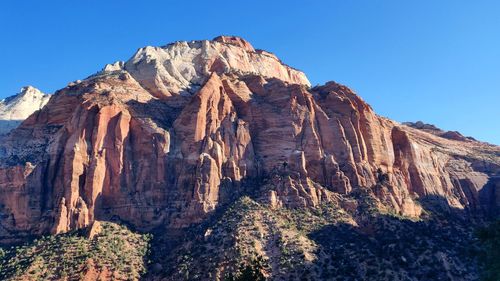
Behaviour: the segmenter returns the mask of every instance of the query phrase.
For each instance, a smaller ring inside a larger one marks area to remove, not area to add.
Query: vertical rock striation
[[[43,109],[34,113],[7,137],[1,146],[0,187],[0,234],[3,241],[24,234],[58,233],[87,226],[96,220],[119,219],[144,230],[163,224],[176,229],[202,220],[219,206],[229,203],[241,193],[255,193],[275,207],[316,206],[341,194],[347,194],[358,188],[371,188],[383,203],[403,215],[420,216],[420,201],[426,198],[440,197],[456,208],[490,212],[498,207],[499,147],[470,140],[466,142],[445,138],[377,116],[365,102],[348,88],[333,82],[311,88],[305,74],[283,64],[273,54],[256,50],[242,38],[221,36],[211,41],[178,42],[160,48],[148,47],[140,49],[129,61],[106,66],[103,71],[58,91]]]

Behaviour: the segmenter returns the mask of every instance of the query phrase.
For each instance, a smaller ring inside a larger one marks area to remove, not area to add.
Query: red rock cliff
[[[17,129],[4,139],[0,151],[2,158],[0,172],[0,233],[2,240],[21,235],[62,232],[87,226],[95,220],[118,218],[144,230],[163,224],[176,228],[200,221],[218,207],[244,192],[254,191],[275,206],[314,206],[357,188],[372,188],[383,203],[403,215],[418,216],[422,210],[418,199],[435,196],[443,197],[453,207],[481,211],[490,210],[498,205],[497,176],[500,170],[499,147],[475,141],[463,141],[448,139],[377,116],[365,102],[348,88],[333,82],[312,88],[304,74],[283,64],[272,54],[256,50],[242,38],[219,37],[211,41],[178,42],[161,48],[149,47],[141,49],[127,62],[108,66],[100,73],[58,91],[45,107],[31,116]]]

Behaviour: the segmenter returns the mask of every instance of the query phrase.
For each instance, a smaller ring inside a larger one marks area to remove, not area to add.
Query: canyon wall
[[[371,188],[383,204],[403,215],[418,217],[422,211],[421,201],[427,198],[441,198],[454,208],[477,212],[495,213],[499,204],[498,177],[500,170],[500,147],[468,139],[448,139],[377,116],[370,106],[348,88],[333,82],[312,88],[303,73],[285,65],[271,53],[254,49],[248,42],[236,37],[219,37],[211,41],[179,42],[162,47],[143,47],[128,61],[106,66],[102,71],[82,81],[77,81],[56,92],[46,106],[32,115],[1,141],[0,150],[0,238],[6,241],[15,236],[62,232],[87,226],[95,220],[119,219],[145,230],[161,225],[177,229],[202,220],[219,207],[244,193],[254,193],[274,206],[301,207],[316,206],[359,188]]]

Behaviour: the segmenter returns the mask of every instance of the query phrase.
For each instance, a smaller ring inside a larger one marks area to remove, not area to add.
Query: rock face
[[[303,73],[285,65],[274,55],[268,52],[254,49],[251,44],[241,38],[221,36],[209,41],[176,42],[163,47],[146,47],[139,49],[133,57],[123,65],[122,69],[128,72],[148,91],[157,98],[163,98],[181,95],[190,96],[198,91],[211,73],[221,74],[226,73],[252,74],[266,77],[277,78],[286,82],[299,84],[310,85],[309,81]],[[115,62],[115,69],[118,67]]]
[[[5,134],[19,125],[22,121],[28,117],[34,112],[41,109],[49,100],[51,96],[43,93],[39,90],[31,86],[27,86],[22,88],[20,93],[0,101],[0,135]]]
[[[56,233],[89,226],[93,221],[117,218],[145,231],[162,224],[175,229],[201,221],[216,209],[244,193],[255,193],[276,208],[316,206],[335,197],[362,188],[371,188],[385,205],[403,215],[420,216],[420,199],[440,197],[453,207],[478,212],[495,213],[499,204],[498,177],[500,170],[500,147],[474,141],[463,142],[444,138],[377,116],[368,104],[348,88],[333,82],[311,88],[305,74],[285,65],[271,53],[256,50],[242,38],[221,36],[211,41],[177,42],[166,46],[141,48],[129,61],[106,66],[103,71],[56,92],[45,107],[33,114],[8,136],[0,147],[1,162],[0,175],[0,236],[5,240],[24,234]]]

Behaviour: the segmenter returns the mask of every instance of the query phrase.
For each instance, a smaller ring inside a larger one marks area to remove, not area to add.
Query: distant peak
[[[20,92],[12,96],[6,98],[0,102],[0,120],[9,120],[20,121],[25,119],[29,116],[34,112],[40,109],[48,102],[51,97],[49,94],[45,94],[38,89],[30,85],[21,88]],[[4,122],[2,123],[8,125],[0,126],[0,135],[5,133],[14,127],[18,125],[19,122],[11,124],[15,124],[12,126]]]
[[[17,94],[20,95],[32,95],[41,96],[45,95],[43,92],[36,88],[30,85],[29,85],[21,88],[21,91]]]
[[[38,89],[30,85],[26,85],[28,86],[25,86],[21,88],[21,92],[29,91],[33,91],[34,90],[39,91]]]
[[[243,38],[235,36],[226,36],[222,35],[222,36],[215,37],[212,41],[228,44],[237,46],[251,52],[255,51],[255,50],[251,44]]]
[[[32,97],[35,98],[41,98],[47,95],[45,94],[38,89],[30,85],[21,88],[19,92],[14,95],[10,96],[6,98],[1,101],[2,104],[8,104],[15,101],[20,99]]]

